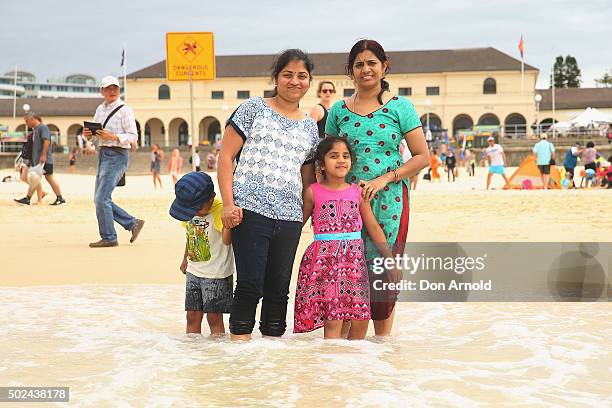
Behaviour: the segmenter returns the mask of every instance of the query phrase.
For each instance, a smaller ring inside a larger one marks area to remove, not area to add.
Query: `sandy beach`
[[[178,223],[167,214],[173,198],[170,176],[164,176],[164,189],[154,190],[149,176],[129,176],[127,186],[115,189],[114,200],[133,215],[147,222],[137,243],[129,244],[130,234],[117,225],[120,247],[97,251],[87,248],[88,243],[99,239],[93,201],[94,176],[61,174],[56,176],[68,204],[57,207],[49,206],[53,195],[48,185],[44,188],[51,193],[40,206],[21,206],[13,202],[13,198],[22,197],[27,187],[24,183],[0,183],[0,222],[2,233],[3,270],[0,285],[9,286],[88,283],[99,284],[180,283],[184,277],[178,270],[184,242],[183,232]],[[609,241],[612,237],[612,218],[608,215],[612,190],[502,191],[502,178],[494,177],[492,186],[498,190],[484,191],[487,170],[478,167],[476,177],[466,177],[463,172],[456,183],[420,181],[416,191],[411,191],[411,213],[408,241],[423,242],[510,242],[514,241],[539,242]],[[306,227],[297,258],[313,238]],[[26,267],[23,261],[33,258],[41,260]],[[6,169],[0,175],[15,174]]]
[[[0,341],[0,385],[45,385],[70,386],[72,404],[89,406],[178,406],[194,405],[293,406],[332,404],[336,406],[397,406],[397,401],[420,406],[526,405],[533,406],[605,406],[611,404],[610,383],[612,319],[609,303],[399,303],[393,338],[377,340],[370,331],[365,342],[324,342],[320,331],[305,335],[291,335],[293,313],[290,299],[289,330],[281,341],[262,339],[257,331],[253,342],[244,344],[184,334],[184,278],[178,268],[184,244],[183,230],[167,213],[174,195],[168,175],[163,177],[164,190],[154,190],[149,176],[128,177],[126,187],[115,189],[114,200],[146,223],[138,241],[129,245],[129,232],[119,230],[119,248],[89,249],[86,244],[98,239],[93,197],[94,176],[57,174],[67,205],[50,207],[51,196],[38,206],[19,206],[11,199],[23,196],[25,183],[0,183],[0,231],[2,235],[2,272],[0,276],[0,325],[6,333]],[[494,179],[494,191],[484,191],[485,170],[479,168],[475,178],[467,178],[463,172],[456,183],[432,183],[421,181],[411,196],[410,241],[610,241],[612,222],[609,213],[611,190],[543,191],[502,191],[500,179]],[[310,242],[313,235],[305,228],[296,261]]]

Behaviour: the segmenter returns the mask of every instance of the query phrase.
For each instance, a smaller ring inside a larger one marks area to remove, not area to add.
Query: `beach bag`
[[[43,168],[42,164],[38,164],[38,165],[32,167],[28,170],[27,181],[31,189],[35,189],[40,185],[43,174]]]
[[[549,165],[556,165],[555,159],[553,158],[552,157],[553,150],[552,145],[549,141],[549,146],[551,153],[551,158],[549,162]]]
[[[522,181],[522,189],[525,190],[532,190],[532,184],[531,180],[527,179]]]

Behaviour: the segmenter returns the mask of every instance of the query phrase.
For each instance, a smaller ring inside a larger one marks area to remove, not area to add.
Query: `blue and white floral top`
[[[244,143],[234,175],[233,186],[234,200],[237,206],[272,219],[303,222],[303,210],[301,166],[314,161],[314,154],[319,141],[318,129],[315,121],[309,117],[303,120],[293,120],[285,117],[276,112],[260,97],[254,97],[242,103],[230,117],[226,126],[231,125],[243,139]]]

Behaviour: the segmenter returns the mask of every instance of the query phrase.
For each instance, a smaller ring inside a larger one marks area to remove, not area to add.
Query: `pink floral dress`
[[[296,293],[294,317],[294,333],[308,332],[324,326],[324,320],[370,320],[369,284],[367,268],[365,263],[364,244],[361,236],[362,222],[359,209],[361,199],[360,190],[353,184],[344,190],[332,191],[316,183],[311,186],[314,198],[314,205],[312,217],[315,240],[306,250],[300,264]]]

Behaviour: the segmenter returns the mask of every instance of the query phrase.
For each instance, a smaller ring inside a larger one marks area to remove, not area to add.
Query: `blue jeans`
[[[117,241],[117,235],[114,226],[114,221],[118,222],[124,229],[131,230],[134,226],[136,222],[136,218],[127,213],[127,212],[112,202],[112,193],[121,177],[128,168],[129,156],[129,152],[126,148],[122,151],[101,147],[99,153],[99,159],[98,170],[96,178],[94,199],[100,235],[102,239],[112,241]]]
[[[281,336],[285,331],[288,296],[293,264],[302,229],[302,223],[272,219],[248,210],[243,210],[243,222],[232,230],[232,241],[236,264],[237,278],[229,322],[231,334],[250,334],[254,327],[256,309],[259,301],[263,296],[259,329],[262,334],[269,336]]]

